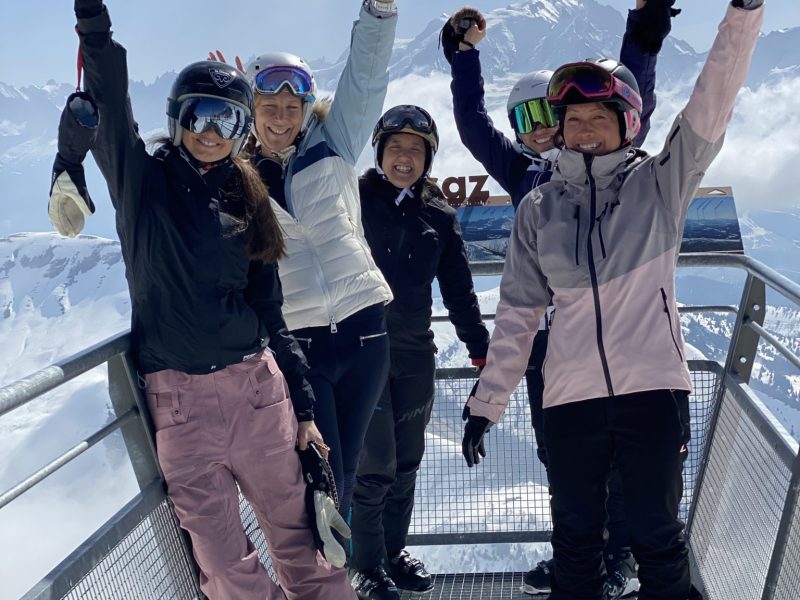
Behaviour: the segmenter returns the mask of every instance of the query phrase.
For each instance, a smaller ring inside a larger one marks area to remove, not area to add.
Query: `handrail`
[[[104,363],[114,356],[125,352],[130,348],[129,330],[116,334],[88,348],[10,384],[0,388],[0,417],[14,409]]]

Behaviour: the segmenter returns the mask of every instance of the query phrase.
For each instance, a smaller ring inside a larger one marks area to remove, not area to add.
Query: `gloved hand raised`
[[[630,30],[631,39],[645,52],[651,54],[659,54],[664,40],[671,30],[671,19],[680,13],[681,9],[672,8],[676,0],[644,0],[644,6],[637,8],[638,18]],[[637,0],[637,7],[641,4],[643,0]]]
[[[454,13],[444,25],[440,33],[440,45],[447,61],[452,64],[453,54],[459,50],[459,45],[465,41],[465,35],[474,28],[475,33],[470,34],[469,45],[473,46],[485,36],[486,28],[486,21],[479,10],[471,7],[465,6]]]
[[[84,92],[75,92],[69,96],[61,116],[58,133],[58,151],[52,170],[48,215],[51,222],[59,233],[72,238],[82,231],[85,217],[94,213],[95,209],[87,188],[82,163],[96,138],[99,121],[99,112],[91,96]]]
[[[462,443],[462,453],[469,468],[472,467],[480,462],[480,457],[486,457],[484,441],[484,437],[493,424],[491,421],[483,417],[471,415],[469,407],[465,404],[462,414],[462,420],[466,421],[464,431],[464,435]],[[479,383],[479,379],[475,383],[470,393],[468,399],[475,395]]]
[[[333,566],[343,567],[346,560],[345,550],[332,534],[334,528],[344,539],[349,539],[351,534],[350,529],[338,511],[338,499],[332,471],[317,445],[310,441],[306,450],[298,450],[300,457],[303,474],[306,483],[305,502],[313,536],[318,549]]]

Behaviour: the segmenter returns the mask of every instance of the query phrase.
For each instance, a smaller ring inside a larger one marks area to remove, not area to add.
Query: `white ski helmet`
[[[303,117],[301,132],[305,131],[313,113],[313,108],[317,93],[317,88],[313,72],[307,63],[301,58],[293,54],[285,52],[269,52],[259,56],[246,66],[246,74],[255,94],[267,95],[279,93],[284,87],[304,101]]]
[[[524,75],[514,86],[509,95],[507,103],[507,112],[511,112],[513,108],[522,103],[529,100],[542,98],[546,98],[549,82],[554,72],[547,70],[542,70]]]

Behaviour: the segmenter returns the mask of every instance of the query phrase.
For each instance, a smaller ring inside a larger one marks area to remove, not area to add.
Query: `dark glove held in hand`
[[[651,54],[658,54],[661,49],[663,42],[671,30],[671,18],[679,14],[682,10],[672,8],[676,0],[647,0],[645,6],[637,11],[638,19],[633,25],[630,32],[631,38],[644,52]]]
[[[476,416],[471,415],[468,407],[465,406],[463,416],[466,420],[462,445],[462,453],[467,463],[468,467],[472,467],[480,462],[480,457],[485,457],[486,453],[484,443],[484,437],[493,423],[484,417]]]
[[[102,12],[103,4],[102,0],[75,0],[74,5],[75,14],[77,18],[82,19],[90,18],[98,16]]]

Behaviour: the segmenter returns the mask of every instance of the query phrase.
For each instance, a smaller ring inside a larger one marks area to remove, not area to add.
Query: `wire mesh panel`
[[[400,597],[404,600],[411,600],[423,597],[428,600],[530,600],[532,596],[524,594],[521,590],[523,573],[486,573],[482,574],[450,575],[434,575],[434,588],[430,593],[423,596],[409,592],[402,592]],[[536,596],[536,598],[546,598],[543,596]]]
[[[431,420],[426,432],[426,449],[417,484],[410,534],[490,534],[497,532],[547,532],[552,528],[546,472],[536,457],[536,448],[524,380],[515,392],[502,421],[491,429],[485,439],[487,457],[472,469],[466,467],[461,451],[463,424],[461,417],[464,403],[475,381],[474,375],[466,377],[437,378],[435,400]],[[453,369],[450,373],[462,373]],[[422,543],[418,537],[414,543]]]
[[[461,451],[463,405],[475,382],[475,374],[463,369],[445,369],[438,372],[435,401],[431,421],[426,431],[426,450],[418,478],[411,529],[414,544],[447,543],[441,535],[453,535],[452,544],[460,541],[454,536],[480,536],[485,541],[500,541],[498,534],[520,534],[518,539],[547,540],[552,528],[546,471],[537,457],[525,380],[516,388],[501,422],[492,428],[486,437],[487,458],[471,470],[465,466]],[[720,380],[707,362],[693,361],[691,365],[694,391],[690,400],[692,439],[684,469],[684,496],[680,510],[680,518],[687,518],[708,432],[709,423]]]
[[[189,563],[182,544],[179,525],[171,507],[165,499],[129,532],[122,540],[109,550],[102,560],[71,589],[63,598],[71,600],[117,600],[121,598],[128,600],[152,600],[156,599],[187,600],[201,597],[194,571]]]
[[[776,449],[776,444],[765,436],[753,420],[754,407],[745,410],[729,390],[725,392],[692,525],[690,544],[708,595],[711,599],[738,600],[752,600],[761,596],[791,474],[790,469]]]
[[[774,600],[795,600],[800,598],[800,501],[795,506],[793,517],[780,572],[777,583]]]

